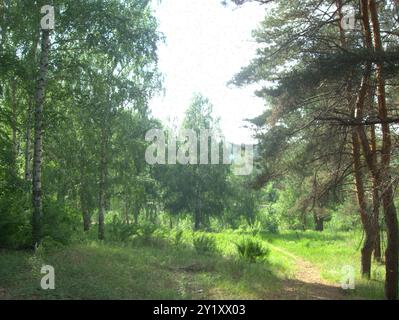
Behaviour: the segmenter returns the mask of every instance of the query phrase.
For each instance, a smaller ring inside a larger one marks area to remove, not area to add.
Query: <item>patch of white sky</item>
[[[160,30],[165,37],[165,42],[159,46],[159,67],[164,79],[164,93],[152,99],[150,106],[153,115],[169,126],[180,126],[186,111],[195,93],[199,93],[208,98],[213,105],[214,116],[220,119],[220,125],[223,133],[228,141],[236,143],[253,143],[251,130],[246,127],[245,119],[256,117],[262,113],[265,107],[262,99],[256,97],[254,93],[256,86],[240,88],[226,85],[240,69],[248,64],[255,56],[257,45],[252,37],[252,31],[257,28],[265,15],[265,8],[256,3],[248,3],[241,7],[231,6],[226,7],[222,5],[220,0],[163,0],[159,3],[154,0],[153,7],[154,13],[159,22]]]

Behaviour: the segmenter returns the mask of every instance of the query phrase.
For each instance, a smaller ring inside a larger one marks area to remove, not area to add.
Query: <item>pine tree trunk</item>
[[[385,253],[386,274],[385,289],[385,294],[387,299],[392,300],[396,300],[398,296],[398,255],[399,245],[398,224],[395,205],[394,206],[393,191],[392,186],[388,186],[386,192],[382,195],[382,199],[387,230],[387,247]]]
[[[377,226],[375,212],[374,208],[378,205],[378,197],[373,199],[373,211],[370,215],[367,205],[364,188],[363,176],[361,158],[361,146],[365,151],[365,157],[370,168],[376,168],[375,136],[372,130],[372,150],[368,150],[369,146],[366,135],[363,128],[359,127],[354,127],[351,132],[352,144],[352,152],[353,166],[356,194],[362,226],[365,233],[365,239],[361,251],[361,272],[363,277],[370,278],[371,272],[372,253],[375,246],[375,242]],[[370,98],[370,84],[371,64],[367,63],[359,91],[353,116],[362,119],[365,100],[368,93]],[[367,0],[361,0],[361,7],[363,24],[364,40],[365,47],[369,49],[372,47],[372,42],[369,22],[368,17]],[[341,45],[345,48],[346,46],[345,32],[342,27],[341,22],[344,16],[342,12],[343,7],[342,0],[336,0],[339,19],[338,23],[340,34]],[[352,88],[351,79],[349,79],[347,102],[349,107],[352,102],[351,90]],[[373,196],[376,195],[377,188],[373,184]]]
[[[32,238],[34,246],[38,246],[41,241],[41,230],[42,208],[42,181],[41,176],[42,154],[42,123],[46,81],[46,77],[48,69],[50,42],[50,31],[46,30],[42,30],[42,37],[40,67],[40,71],[36,95],[36,97],[34,131],[34,144],[33,167],[32,197],[33,205],[32,228]]]
[[[362,170],[361,172],[360,144],[358,137],[356,133],[356,129],[353,129],[352,134],[352,153],[354,164],[354,173],[356,192],[357,199],[359,207],[359,211],[363,228],[365,233],[365,240],[362,247],[361,252],[361,272],[363,277],[370,278],[371,272],[371,266],[372,254],[374,243],[374,237],[373,230],[370,217],[368,212],[363,184]]]
[[[386,273],[385,290],[386,298],[392,300],[397,300],[398,294],[399,239],[397,213],[394,203],[394,194],[392,186],[392,181],[390,173],[390,165],[392,144],[391,139],[390,127],[388,123],[384,122],[388,117],[385,92],[385,81],[383,75],[383,65],[379,60],[376,64],[376,76],[377,90],[378,112],[380,118],[382,122],[382,139],[381,162],[379,185],[381,187],[382,201],[387,231],[387,246],[385,254],[386,264]],[[378,14],[375,0],[369,0],[369,8],[373,29],[375,51],[379,53],[383,52]]]
[[[380,207],[380,197],[378,189],[378,182],[376,177],[372,176],[372,194],[373,216],[373,221],[375,229],[374,253],[374,258],[377,262],[381,262],[381,251],[380,230],[379,219],[380,213],[379,215]],[[372,152],[374,165],[377,165],[378,161],[377,156],[377,145],[376,138],[375,127],[373,124],[371,127],[371,150]]]

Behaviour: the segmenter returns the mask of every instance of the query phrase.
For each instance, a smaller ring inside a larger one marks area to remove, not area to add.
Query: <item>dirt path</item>
[[[320,271],[316,266],[302,258],[297,256],[286,250],[268,243],[268,247],[276,252],[292,259],[295,264],[295,272],[292,278],[280,279],[281,288],[276,291],[268,291],[263,294],[260,292],[254,295],[253,299],[272,300],[344,300],[352,298],[349,293],[341,288],[339,283],[334,283],[321,278]],[[197,299],[217,300],[227,298],[231,299],[229,295],[224,290],[217,287],[209,287],[199,284],[197,277],[197,273],[206,272],[212,273],[212,270],[206,270],[205,265],[197,263],[182,267],[172,267],[167,269],[174,273],[174,278],[179,282],[178,290],[182,296],[187,296]]]
[[[309,262],[292,254],[284,249],[280,248],[268,243],[268,246],[275,251],[279,252],[293,259],[296,265],[295,279],[287,279],[284,283],[283,288],[274,299],[295,299],[318,300],[339,300],[348,299],[348,295],[338,284],[327,281],[321,277],[319,269]]]

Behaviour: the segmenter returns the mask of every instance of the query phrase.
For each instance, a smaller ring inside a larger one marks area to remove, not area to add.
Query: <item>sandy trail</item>
[[[276,295],[275,299],[290,299],[323,300],[341,300],[348,299],[348,295],[337,283],[333,283],[322,278],[319,269],[308,261],[294,255],[286,250],[268,243],[268,245],[271,249],[287,256],[294,260],[296,265],[296,269],[294,279],[288,279],[284,281],[283,289]]]

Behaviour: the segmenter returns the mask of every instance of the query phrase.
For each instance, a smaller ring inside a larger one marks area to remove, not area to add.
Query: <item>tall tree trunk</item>
[[[194,215],[194,230],[199,230],[202,226],[203,218],[202,220],[201,212],[201,208],[199,192],[197,194],[196,205]]]
[[[17,101],[17,84],[15,79],[14,78],[11,82],[11,102],[12,114],[11,112],[12,120],[12,165],[13,173],[16,178],[17,175],[17,166],[18,146],[17,137],[18,123],[17,106],[18,102]]]
[[[102,146],[100,164],[100,173],[99,196],[99,214],[98,237],[100,240],[104,240],[105,234],[105,228],[104,221],[105,223],[106,201],[106,172],[107,168],[106,159],[106,147],[105,145],[106,143],[103,139],[102,144]]]
[[[313,202],[312,207],[315,227],[315,231],[319,231],[320,232],[324,230],[324,218],[322,214],[321,213],[322,209],[318,204],[318,197],[317,176],[317,170],[314,174],[312,192]]]
[[[365,233],[365,238],[361,252],[361,272],[363,277],[370,278],[371,272],[371,265],[372,255],[374,244],[374,237],[375,237],[372,225],[372,221],[368,212],[365,195],[363,183],[361,159],[359,138],[357,137],[356,129],[352,129],[352,147],[354,166],[354,175],[355,181],[356,193],[362,225]]]
[[[398,295],[399,239],[397,214],[394,202],[394,194],[390,172],[391,151],[392,147],[390,127],[386,121],[388,117],[388,112],[386,103],[385,86],[385,80],[383,74],[383,66],[381,62],[377,60],[376,65],[377,99],[378,103],[378,113],[382,123],[382,146],[381,155],[380,182],[385,220],[387,229],[387,246],[385,254],[386,264],[386,273],[385,292],[387,299],[393,300],[397,299]],[[383,53],[382,41],[381,40],[379,19],[375,0],[369,0],[369,8],[373,29],[375,51],[378,53]]]
[[[381,261],[381,253],[380,230],[379,220],[380,202],[380,197],[378,189],[378,182],[375,176],[372,175],[372,195],[373,217],[373,221],[375,229],[374,257],[375,260],[379,262]],[[377,145],[375,129],[375,125],[372,125],[370,129],[371,133],[371,148],[373,159],[375,167],[378,163],[377,154]],[[372,106],[371,95],[370,93],[370,106]]]
[[[139,213],[140,209],[139,206],[135,203],[133,208],[134,222],[137,226],[138,222]]]
[[[199,177],[200,177],[199,167],[198,164],[195,168],[195,175],[197,176],[196,189],[195,209],[194,210],[194,230],[199,230],[202,226],[203,219],[201,211],[201,190],[200,181]]]
[[[371,270],[372,253],[375,246],[375,241],[377,228],[375,212],[375,209],[378,204],[378,197],[375,197],[377,189],[373,184],[373,213],[369,212],[365,194],[362,168],[361,153],[361,147],[369,147],[366,135],[362,127],[353,127],[351,135],[353,167],[356,195],[359,208],[359,212],[364,232],[365,232],[365,239],[361,251],[361,272],[363,277],[370,278]],[[353,116],[358,119],[362,120],[364,106],[367,94],[370,99],[370,84],[371,64],[367,63],[362,79],[361,85],[358,93]],[[361,0],[361,6],[362,18],[363,22],[364,42],[365,47],[369,49],[372,47],[372,41],[369,22],[367,4],[367,0]],[[336,2],[339,19],[338,25],[339,27],[341,44],[345,49],[346,45],[345,32],[342,27],[341,22],[343,18],[342,8],[343,8],[342,0],[337,0]],[[367,149],[364,153],[369,166],[375,168],[376,162],[376,155],[375,151]],[[351,79],[349,79],[347,101],[349,107],[352,103],[352,88]],[[372,130],[372,139],[375,148],[375,136]]]
[[[372,220],[374,231],[374,246],[373,250],[374,254],[374,259],[378,262],[382,261],[381,256],[381,249],[380,232],[379,217],[380,205],[380,201],[378,187],[378,183],[377,179],[373,175],[372,180],[372,201],[373,209]]]
[[[130,207],[128,198],[126,195],[125,202],[125,214],[126,224],[128,225],[130,224],[129,211]]]
[[[27,119],[25,137],[25,181],[29,182],[31,179],[31,172],[30,168],[31,156],[31,122],[32,116],[33,102],[30,98],[29,102]]]
[[[80,153],[80,183],[81,181],[79,193],[80,199],[80,205],[82,214],[83,222],[83,228],[84,232],[86,232],[90,230],[91,224],[91,218],[89,210],[88,199],[88,183],[86,173],[85,171],[87,166],[86,167],[85,156],[83,150],[81,150]]]
[[[98,236],[99,240],[104,240],[105,236],[105,227],[104,223],[105,217],[105,203],[104,195],[102,191],[100,191],[99,200],[99,219]]]
[[[87,192],[87,189],[83,186],[86,185],[82,182],[83,185],[80,189],[80,204],[82,213],[83,223],[83,228],[84,232],[88,232],[90,229],[91,223],[91,219],[87,203],[86,196],[85,192]]]
[[[34,106],[34,102],[32,88],[34,87],[29,87],[28,92],[29,99],[28,106],[26,121],[25,144],[25,181],[29,182],[32,178],[31,173],[31,138],[32,118]],[[29,54],[29,58],[32,62],[36,62],[37,50],[38,44],[40,40],[40,30],[38,27],[38,30],[33,41],[31,49]],[[30,76],[32,80],[35,78],[35,73],[33,67],[30,71]]]
[[[90,214],[87,208],[85,208],[83,212],[83,228],[85,232],[88,232],[90,229],[91,223],[91,219]]]
[[[201,214],[199,208],[196,208],[195,211],[195,217],[194,230],[198,231],[201,227]]]
[[[380,228],[378,228],[376,233],[376,237],[374,247],[374,257],[375,261],[376,261],[380,263],[382,262],[382,258],[381,243],[381,235]]]
[[[373,146],[371,146],[365,130],[363,126],[358,126],[353,129],[352,134],[353,153],[355,172],[355,177],[356,187],[358,191],[358,199],[360,210],[361,219],[365,232],[365,239],[362,250],[362,272],[363,276],[370,277],[371,262],[371,258],[376,239],[378,224],[378,216],[375,215],[376,212],[375,207],[378,203],[378,196],[373,203],[373,210],[368,210],[365,199],[361,173],[360,146],[362,147],[367,166],[371,172],[372,180],[377,182],[373,189],[373,196],[375,196],[379,186],[379,179],[378,166],[375,152],[373,152]],[[367,61],[357,97],[354,117],[358,120],[362,120],[364,116],[364,107],[367,96],[371,100],[370,90],[371,63]],[[361,9],[363,25],[364,39],[364,45],[368,50],[372,50],[372,40],[367,0],[361,0]],[[361,193],[360,188],[362,188]]]
[[[324,231],[324,218],[318,215],[316,210],[314,214],[315,230],[316,231],[320,232]]]
[[[32,238],[34,246],[38,246],[41,241],[41,230],[42,208],[42,181],[41,176],[42,154],[42,125],[43,111],[45,95],[46,79],[49,61],[50,37],[50,31],[44,29],[42,32],[41,54],[40,65],[40,70],[36,94],[35,116],[34,131],[34,145],[33,168],[32,198],[33,204],[32,229]]]

